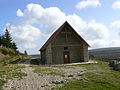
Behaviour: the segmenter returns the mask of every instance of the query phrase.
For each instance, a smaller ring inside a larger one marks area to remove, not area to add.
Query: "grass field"
[[[73,68],[82,68],[84,69],[83,73],[84,72],[81,77],[83,76],[83,79],[79,80],[74,80],[72,79],[67,81],[62,87],[58,87],[54,89],[57,90],[120,90],[120,71],[116,71],[111,69],[113,68],[109,67],[108,62],[106,62],[100,61],[102,62],[91,64],[93,63],[89,64],[85,64],[69,65],[61,65],[45,66],[34,66],[35,70],[35,72],[39,74],[42,73],[47,73],[53,75],[51,74],[56,75],[61,75],[57,73],[61,73],[62,76],[66,77],[68,77],[64,74],[67,73],[60,70],[62,69],[60,68],[68,70],[66,69],[77,70]],[[75,72],[74,74],[71,74],[71,76],[74,76]]]
[[[76,66],[85,67],[87,71],[84,74],[86,78],[86,80],[80,80],[82,81],[77,80],[73,80],[72,82],[72,80],[69,82],[65,84],[61,87],[57,88],[57,90],[120,90],[120,79],[119,81],[120,76],[120,72],[118,71],[111,70],[111,68],[107,65],[109,64],[104,62],[102,63],[94,64],[82,65],[78,65]]]

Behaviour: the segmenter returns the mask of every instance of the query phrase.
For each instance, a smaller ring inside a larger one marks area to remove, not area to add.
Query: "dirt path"
[[[25,62],[25,64],[18,64],[20,65],[24,65],[25,67],[26,68],[22,68],[21,71],[22,72],[26,73],[28,75],[26,76],[21,79],[16,78],[8,80],[8,84],[7,82],[3,89],[5,90],[9,90],[13,89],[18,90],[49,90],[54,87],[56,86],[56,84],[52,82],[54,81],[54,82],[58,81],[60,82],[64,80],[65,79],[59,76],[55,76],[49,75],[40,76],[36,73],[33,72],[34,68],[30,67],[28,63],[30,61],[26,61],[28,62]]]
[[[55,87],[58,86],[63,85],[66,81],[66,79],[75,79],[80,80],[84,78],[80,75],[84,73],[84,69],[81,67],[73,66],[75,67],[69,68],[64,68],[50,67],[46,67],[49,68],[57,69],[65,73],[65,75],[69,75],[65,77],[64,77],[57,75],[43,74],[45,75],[39,75],[36,73],[34,73],[34,70],[35,68],[29,66],[30,64],[30,60],[27,60],[27,61],[23,63],[24,62],[20,63],[22,62],[17,63],[20,65],[24,65],[25,67],[26,68],[22,68],[21,71],[22,72],[26,73],[28,75],[26,76],[21,79],[15,78],[8,80],[8,81],[4,87],[4,90],[9,90],[13,89],[18,90],[50,90]],[[41,67],[38,66],[40,69]],[[45,67],[42,67],[42,68],[46,68]]]
[[[33,72],[33,68],[28,66],[25,66],[27,67],[20,70],[28,75],[22,79],[18,80],[20,79],[15,78],[11,80],[10,79],[6,85],[6,88],[3,89],[7,90],[12,89],[12,88],[18,90],[43,90],[41,89],[39,84],[41,84],[37,81],[40,79],[38,75],[37,74]]]

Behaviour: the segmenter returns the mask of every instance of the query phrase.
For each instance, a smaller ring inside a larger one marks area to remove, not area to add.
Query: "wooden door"
[[[63,53],[64,63],[70,63],[70,61],[69,52],[65,52]]]

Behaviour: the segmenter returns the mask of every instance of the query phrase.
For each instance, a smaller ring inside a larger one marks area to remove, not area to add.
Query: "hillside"
[[[6,56],[6,55],[8,56],[13,55],[11,56],[19,54],[19,52],[9,48],[3,47],[0,46],[0,57]]]
[[[101,59],[105,58],[108,59],[120,59],[120,47],[111,47],[107,48],[102,48],[89,50],[90,59],[92,55],[92,59],[94,56],[94,58]]]
[[[20,66],[16,64],[17,62],[25,60],[29,58],[29,56],[27,56],[23,54],[22,54],[17,51],[13,49],[8,48],[0,46],[0,90],[3,90],[3,85],[7,82],[8,82],[9,79],[16,78],[23,78],[21,77],[26,76],[26,74],[18,70],[21,68],[23,68],[23,66]]]
[[[89,53],[92,54],[97,54],[95,55],[100,54],[107,54],[116,53],[120,53],[120,47],[112,47],[108,48],[102,48],[89,50]]]
[[[1,47],[0,45],[0,65],[5,65],[13,63],[17,63],[17,62],[25,60],[31,58],[31,57],[23,54],[18,51],[16,51],[16,50],[4,47]]]

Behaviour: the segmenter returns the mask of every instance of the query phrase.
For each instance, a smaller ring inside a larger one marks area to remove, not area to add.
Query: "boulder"
[[[120,71],[120,61],[115,60],[111,60],[109,63],[109,65],[111,68],[112,66],[114,70],[116,70]]]
[[[113,67],[119,62],[115,60],[111,60],[109,63],[110,68],[111,67]]]
[[[116,64],[115,65],[113,68],[115,70],[120,71],[120,62]]]

